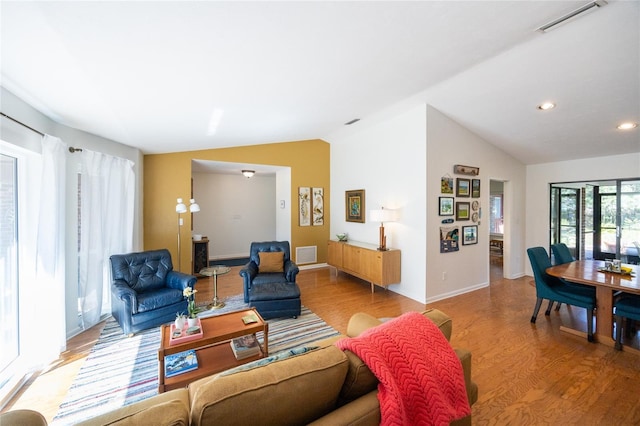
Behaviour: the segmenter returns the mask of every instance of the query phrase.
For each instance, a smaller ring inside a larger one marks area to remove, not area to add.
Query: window
[[[498,195],[490,195],[490,234],[504,234],[503,205],[503,198],[502,194]]]

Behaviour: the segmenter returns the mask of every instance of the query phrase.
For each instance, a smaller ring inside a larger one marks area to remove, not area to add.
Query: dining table
[[[622,264],[623,267],[631,268],[631,274],[626,274],[605,270],[605,261],[597,260],[577,260],[572,262],[556,265],[546,269],[547,274],[560,278],[566,281],[596,287],[596,308],[595,312],[596,324],[594,335],[595,340],[609,346],[614,346],[615,341],[613,333],[614,318],[613,313],[614,294],[622,292],[640,295],[640,283],[638,279],[639,265]]]

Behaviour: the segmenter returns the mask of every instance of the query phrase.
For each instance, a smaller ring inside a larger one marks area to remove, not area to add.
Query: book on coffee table
[[[165,356],[164,364],[165,368],[165,377],[170,377],[188,372],[198,368],[198,363],[195,349]]]
[[[255,334],[249,334],[231,340],[230,343],[233,352],[235,356],[238,360],[244,359],[261,353],[261,349]]]

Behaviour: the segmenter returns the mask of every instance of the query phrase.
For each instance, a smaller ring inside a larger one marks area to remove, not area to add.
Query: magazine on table
[[[230,344],[232,349],[235,356],[238,360],[257,355],[261,353],[261,349],[255,334],[249,334],[231,340]]]
[[[190,350],[165,356],[165,377],[170,377],[192,371],[198,368],[198,362],[195,350]]]

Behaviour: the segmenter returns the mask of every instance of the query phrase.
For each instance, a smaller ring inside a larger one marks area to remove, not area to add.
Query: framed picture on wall
[[[462,245],[468,245],[477,244],[478,241],[477,236],[478,229],[477,225],[473,225],[469,226],[462,226]]]
[[[313,218],[312,225],[316,226],[324,224],[324,199],[323,188],[314,187],[312,190],[312,216]]]
[[[468,202],[456,202],[456,220],[469,220],[470,218],[470,203]]]
[[[365,192],[364,188],[359,190],[349,190],[345,192],[345,220],[348,222],[352,222],[365,223]]]
[[[456,196],[461,197],[469,197],[470,195],[470,186],[471,182],[470,179],[464,178],[457,178],[456,181]]]
[[[311,222],[311,200],[310,187],[299,187],[299,226],[310,226]]]
[[[439,216],[453,216],[454,214],[454,198],[452,197],[439,197]]]
[[[481,182],[480,179],[472,179],[471,192],[472,199],[473,198],[479,198],[480,196],[480,186]]]

